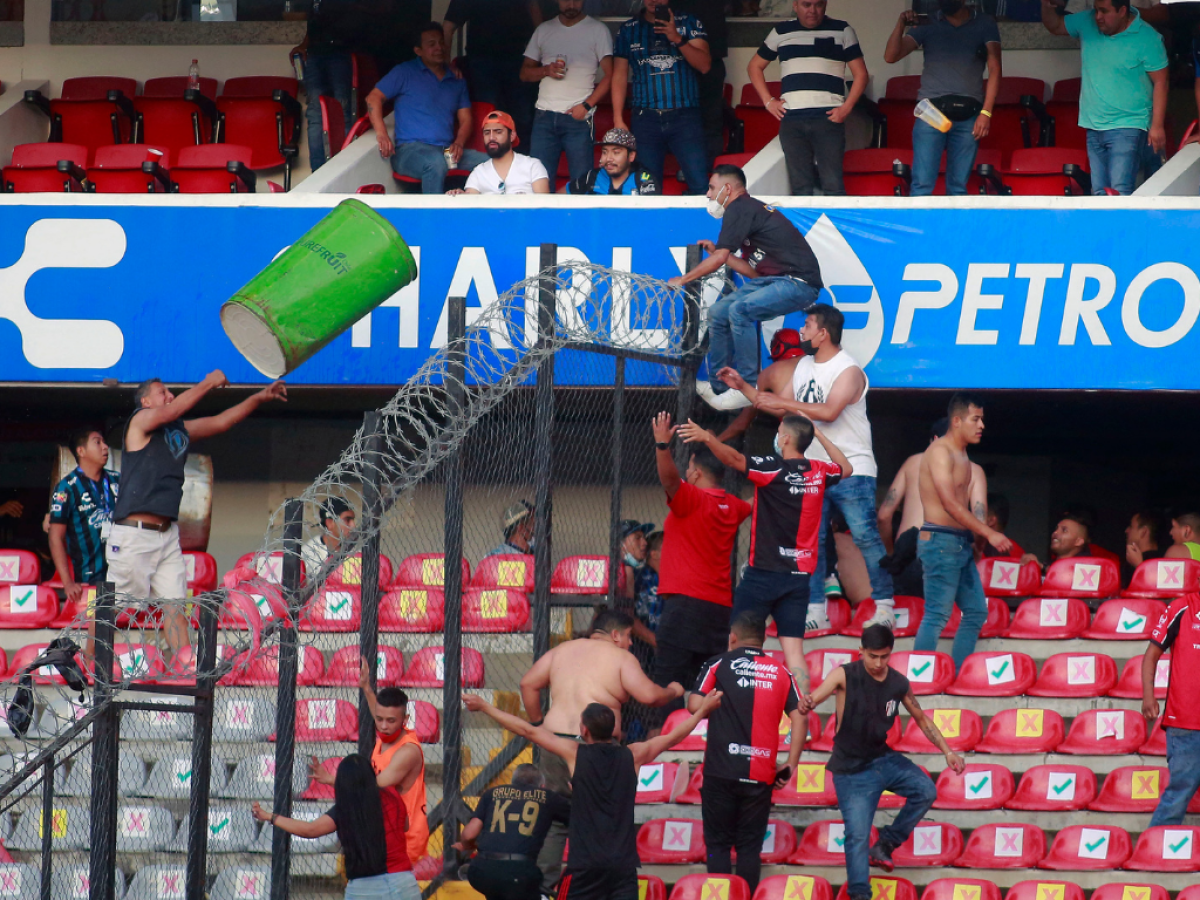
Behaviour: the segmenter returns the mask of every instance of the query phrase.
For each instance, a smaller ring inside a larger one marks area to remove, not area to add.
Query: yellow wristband
[[[992,112],[985,109],[981,109],[981,114],[989,118],[989,119],[992,118]]]

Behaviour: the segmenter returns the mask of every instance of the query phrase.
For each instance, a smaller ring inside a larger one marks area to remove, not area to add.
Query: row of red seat
[[[1151,872],[1200,872],[1200,828],[1185,826],[1150,828],[1140,834],[1135,843],[1126,829],[1105,825],[1070,825],[1057,832],[1049,847],[1042,829],[1027,823],[987,824],[974,829],[965,841],[962,832],[953,824],[924,822],[891,855],[897,867],[949,866],[979,869],[1034,868],[1073,871],[1122,869]],[[771,819],[762,850],[763,863],[823,866],[844,866],[845,827],[841,820],[823,820],[807,825],[798,841],[792,826],[783,820]],[[692,819],[652,819],[641,826],[637,837],[638,855],[644,864],[695,864],[706,860],[702,823]],[[875,827],[871,827],[871,841],[878,839]]]
[[[975,167],[967,183],[967,194],[1034,196],[1090,195],[1090,168],[1086,151],[1072,148],[1038,147],[1012,150],[1008,155],[997,150],[980,150],[977,154]],[[851,196],[907,196],[911,191],[913,154],[911,149],[884,147],[847,151],[843,158],[843,180],[846,193]],[[946,194],[945,161],[943,156],[933,194],[938,196]]]

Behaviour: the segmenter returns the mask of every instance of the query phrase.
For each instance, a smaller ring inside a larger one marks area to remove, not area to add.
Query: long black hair
[[[338,766],[335,776],[334,790],[338,822],[337,832],[345,857],[347,873],[362,873],[381,874],[387,871],[386,845],[383,839],[384,829],[382,806],[375,773],[369,761],[362,755],[352,754],[345,757]]]

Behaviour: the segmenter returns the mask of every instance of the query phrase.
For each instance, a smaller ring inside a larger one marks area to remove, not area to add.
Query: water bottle
[[[952,122],[928,99],[922,99],[914,109],[914,116],[942,133],[948,132],[952,126]]]
[[[198,63],[197,59],[193,59],[189,68],[187,86],[188,90],[200,90],[200,85]]]

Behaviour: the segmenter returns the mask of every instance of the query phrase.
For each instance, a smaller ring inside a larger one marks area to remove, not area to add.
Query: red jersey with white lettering
[[[1149,639],[1162,650],[1171,650],[1169,681],[1165,709],[1162,720],[1163,727],[1200,730],[1200,705],[1195,702],[1194,690],[1195,676],[1200,673],[1200,593],[1189,593],[1176,598],[1157,622]]]
[[[799,693],[795,680],[785,665],[758,648],[742,647],[713,658],[706,663],[697,680],[696,691],[705,695],[716,689],[723,692],[722,704],[710,714],[704,763],[706,777],[765,783],[772,783],[776,777],[781,718],[799,707]],[[803,741],[803,735],[792,738]]]
[[[747,457],[747,477],[755,485],[749,565],[765,571],[811,574],[815,570],[817,541],[825,489],[837,483],[842,478],[842,469],[838,465],[804,457],[788,459],[773,455]]]

